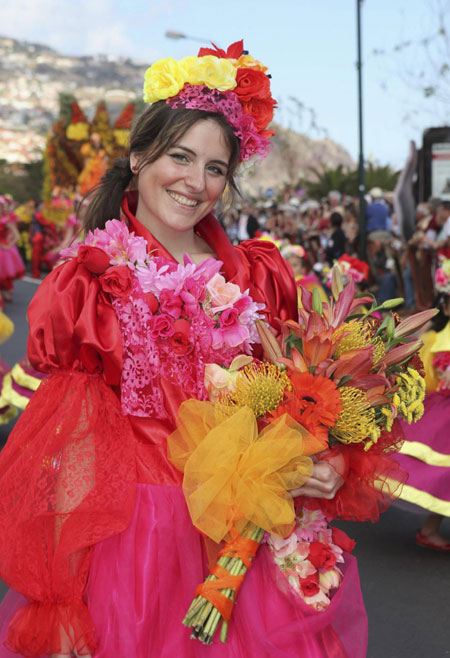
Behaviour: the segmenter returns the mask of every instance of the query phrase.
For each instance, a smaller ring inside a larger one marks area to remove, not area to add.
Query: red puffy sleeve
[[[135,474],[134,439],[128,419],[122,415],[119,398],[110,386],[119,382],[121,355],[120,337],[114,312],[107,297],[100,289],[98,278],[83,265],[73,260],[54,271],[42,283],[30,307],[29,357],[35,367],[50,373],[33,396],[0,455],[0,530],[2,537],[0,578],[29,599],[29,604],[19,611],[11,622],[6,642],[8,647],[21,655],[36,656],[76,651],[81,655],[95,651],[95,635],[92,620],[83,599],[93,545],[128,527],[134,508]]]
[[[250,288],[250,294],[255,301],[266,303],[267,320],[271,326],[277,327],[276,319],[278,318],[284,321],[290,319],[298,320],[298,314],[297,291],[291,266],[284,260],[276,246],[270,242],[258,240],[248,240],[235,247],[236,253],[240,260],[240,266],[233,281],[239,284],[241,289]]]
[[[28,314],[30,329],[28,343],[28,354],[31,364],[39,371],[48,373],[56,369],[74,369],[81,370],[90,374],[101,373],[108,384],[116,385],[120,383],[122,352],[120,333],[115,313],[110,303],[109,296],[102,291],[98,277],[83,264],[76,259],[72,259],[51,272],[41,284],[29,307]]]

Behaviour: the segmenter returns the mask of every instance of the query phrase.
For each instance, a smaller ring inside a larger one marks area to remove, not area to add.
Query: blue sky
[[[358,153],[356,52],[356,0],[229,0],[222,2],[207,0],[76,0],[7,0],[0,9],[1,35],[43,43],[70,54],[102,53],[128,56],[149,64],[157,58],[171,56],[177,58],[196,53],[200,44],[188,39],[176,41],[164,37],[166,30],[178,31],[192,37],[211,39],[223,46],[243,37],[250,53],[268,65],[272,78],[273,95],[281,102],[276,119],[286,125],[315,137],[322,134],[311,129],[306,114],[301,122],[290,97],[294,97],[314,110],[317,124],[326,130],[329,136],[346,147],[356,161]],[[381,163],[401,167],[406,156],[410,138],[420,143],[422,129],[442,124],[442,113],[432,101],[426,102],[421,94],[404,83],[408,67],[418,68],[422,49],[414,46],[396,54],[392,52],[397,43],[410,39],[415,41],[436,31],[435,11],[439,6],[450,11],[450,0],[364,0],[362,7],[363,43],[365,155]],[[373,49],[382,49],[392,54],[381,56],[373,55]]]

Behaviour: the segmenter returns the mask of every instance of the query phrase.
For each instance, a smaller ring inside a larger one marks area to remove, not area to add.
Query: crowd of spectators
[[[361,241],[359,203],[357,198],[343,195],[333,189],[320,202],[306,197],[294,195],[276,203],[271,200],[262,199],[251,204],[244,202],[239,210],[224,211],[221,221],[234,244],[249,238],[260,237],[302,246],[306,251],[305,267],[317,274],[328,271],[329,267],[344,254],[360,258],[362,242],[365,247],[365,259],[370,267],[370,274],[367,284],[380,301],[393,297],[403,297],[405,309],[422,309],[430,307],[433,300],[433,275],[440,256],[450,257],[450,201],[435,199],[416,205],[414,234],[406,241],[395,208],[393,193],[374,188],[365,196],[365,240]]]

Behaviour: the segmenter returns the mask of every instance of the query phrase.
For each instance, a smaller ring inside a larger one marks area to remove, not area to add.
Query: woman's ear
[[[133,174],[137,174],[139,171],[139,161],[138,157],[135,153],[131,153],[130,156],[130,167]]]

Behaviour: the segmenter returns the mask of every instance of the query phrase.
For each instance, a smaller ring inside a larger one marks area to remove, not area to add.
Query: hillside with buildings
[[[88,118],[93,115],[96,105],[101,100],[105,100],[111,117],[116,117],[126,103],[140,97],[146,64],[137,63],[127,58],[99,55],[78,57],[62,54],[44,45],[30,43],[0,36],[0,159],[12,163],[26,163],[40,158],[44,147],[46,134],[59,112],[59,97],[61,93],[73,93]],[[329,139],[316,140],[280,127],[274,140],[273,152],[257,170],[248,176],[244,188],[257,195],[269,187],[276,187],[295,182],[304,177],[309,177],[311,167],[321,170],[326,167],[334,167],[340,164],[351,168],[355,163],[343,147]]]

